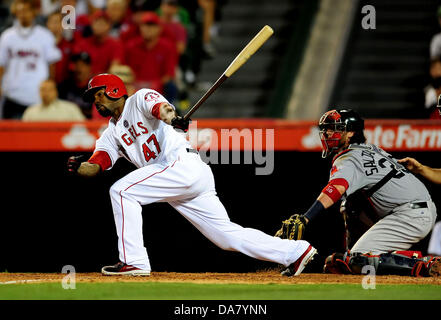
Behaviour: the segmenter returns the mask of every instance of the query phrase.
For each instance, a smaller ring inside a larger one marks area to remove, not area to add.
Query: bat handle
[[[199,100],[184,116],[184,120],[188,120],[190,117],[199,107],[221,84],[228,78],[225,74],[222,74],[222,76],[218,78],[218,79],[211,87]]]

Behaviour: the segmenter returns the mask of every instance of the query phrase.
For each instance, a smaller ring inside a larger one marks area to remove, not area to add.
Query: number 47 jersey
[[[124,157],[139,168],[156,163],[167,163],[177,159],[179,151],[186,148],[190,148],[190,144],[185,138],[184,134],[178,132],[171,126],[159,119],[159,107],[161,103],[168,102],[163,96],[154,90],[146,89],[141,89],[126,100],[122,114],[118,120],[110,119],[108,127],[97,141],[94,154],[105,152],[108,156],[109,160],[103,169],[111,169],[115,163],[120,157]]]

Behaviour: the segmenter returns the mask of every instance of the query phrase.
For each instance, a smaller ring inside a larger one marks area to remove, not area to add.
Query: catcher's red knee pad
[[[432,276],[436,277],[441,276],[441,257],[429,255],[422,258],[418,260],[412,270],[412,276],[419,277],[423,276],[425,277]]]
[[[352,274],[352,271],[347,262],[348,258],[348,257],[347,253],[343,254],[344,253],[333,253],[332,255],[328,256],[325,260],[325,264],[323,270],[324,273],[341,274]]]

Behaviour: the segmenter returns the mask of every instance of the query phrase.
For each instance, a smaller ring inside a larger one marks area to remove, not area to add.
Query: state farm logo
[[[64,135],[62,139],[62,144],[65,148],[70,149],[80,148],[87,149],[93,148],[95,144],[96,138],[94,135],[92,135],[84,125],[79,124],[77,125],[73,125],[71,129],[68,134]]]
[[[438,126],[437,128],[428,126],[426,127],[413,127],[410,125],[400,125],[395,128],[383,129],[383,126],[377,126],[372,130],[365,130],[366,137],[371,143],[380,145],[384,148],[397,149],[419,149],[423,150],[428,149],[441,149],[441,130]]]
[[[160,97],[158,93],[152,92],[150,92],[145,95],[145,101],[149,102],[150,101],[155,101],[159,99]]]
[[[407,124],[391,126],[390,125],[386,126],[379,125],[375,126],[368,126],[364,131],[368,143],[377,145],[387,150],[439,150],[441,147],[441,128],[438,126],[414,126]],[[308,150],[316,149],[321,147],[319,136],[319,131],[317,127],[314,126],[310,128],[309,133],[300,138],[302,147]]]

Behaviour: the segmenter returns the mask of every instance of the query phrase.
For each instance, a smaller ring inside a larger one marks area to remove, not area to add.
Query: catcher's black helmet
[[[324,129],[331,126],[341,131],[352,131],[356,132],[364,130],[364,121],[358,113],[351,109],[338,109],[336,110],[331,110],[327,112],[320,118],[319,125],[319,129]]]

